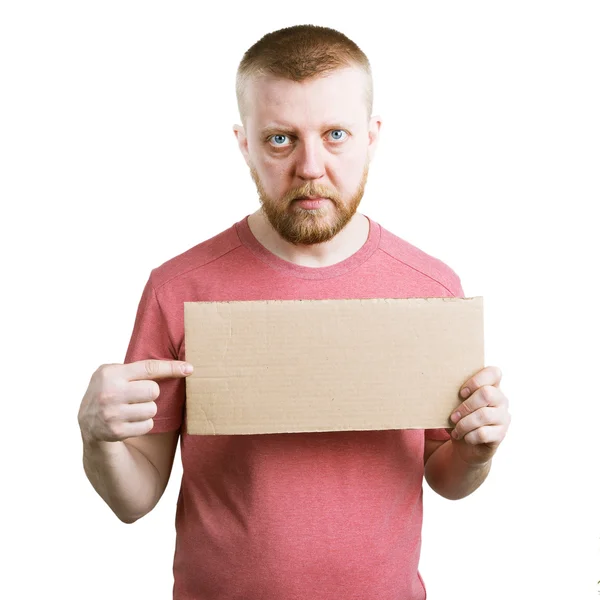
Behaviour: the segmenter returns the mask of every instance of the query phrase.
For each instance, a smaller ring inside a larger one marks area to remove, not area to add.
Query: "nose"
[[[299,178],[306,180],[312,180],[321,178],[325,174],[324,150],[320,141],[312,140],[306,140],[299,145],[297,150],[296,173]]]

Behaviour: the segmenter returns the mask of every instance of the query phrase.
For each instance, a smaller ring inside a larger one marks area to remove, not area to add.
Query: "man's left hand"
[[[484,368],[464,383],[460,390],[460,396],[466,400],[453,412],[450,418],[456,427],[451,434],[452,443],[460,456],[465,462],[471,465],[480,465],[490,461],[507,432],[511,419],[508,409],[508,399],[499,388],[502,372],[498,367],[490,366]]]

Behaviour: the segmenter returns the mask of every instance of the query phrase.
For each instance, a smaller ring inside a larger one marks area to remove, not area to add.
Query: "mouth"
[[[311,196],[309,197],[303,197],[297,198],[294,202],[298,204],[300,207],[311,210],[312,209],[317,209],[324,205],[328,198],[321,197]]]

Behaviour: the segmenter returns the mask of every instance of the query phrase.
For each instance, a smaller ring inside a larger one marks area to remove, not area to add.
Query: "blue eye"
[[[284,143],[289,136],[282,134],[275,134],[269,137],[269,141],[273,143],[274,146],[279,147],[284,147]],[[340,141],[344,140],[343,134],[348,135],[346,131],[339,129],[335,129],[337,130],[332,130],[328,133],[333,134],[333,141]]]

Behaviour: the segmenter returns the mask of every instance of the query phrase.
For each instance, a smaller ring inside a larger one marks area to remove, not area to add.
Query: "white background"
[[[460,275],[466,295],[485,297],[486,364],[501,366],[514,420],[486,484],[470,497],[453,503],[426,491],[421,570],[431,600],[530,598],[582,599],[596,597],[600,577],[597,425],[598,421],[598,223],[600,144],[600,21],[596,2],[370,2],[352,7],[346,2],[259,2],[245,4],[186,2],[31,2],[14,0],[0,7],[0,143],[3,450],[2,543],[4,555],[0,594],[4,598],[165,599],[171,597],[175,509],[181,474],[179,450],[168,490],[154,512],[133,525],[123,525],[96,494],[82,471],[77,411],[92,372],[102,363],[122,362],[142,288],[152,268],[226,228],[258,207],[257,194],[230,127],[239,121],[234,94],[235,71],[244,51],[267,32],[292,24],[310,23],[335,27],[357,42],[371,60],[375,82],[375,113],[384,117],[382,135],[361,209],[385,227],[451,266]]]

